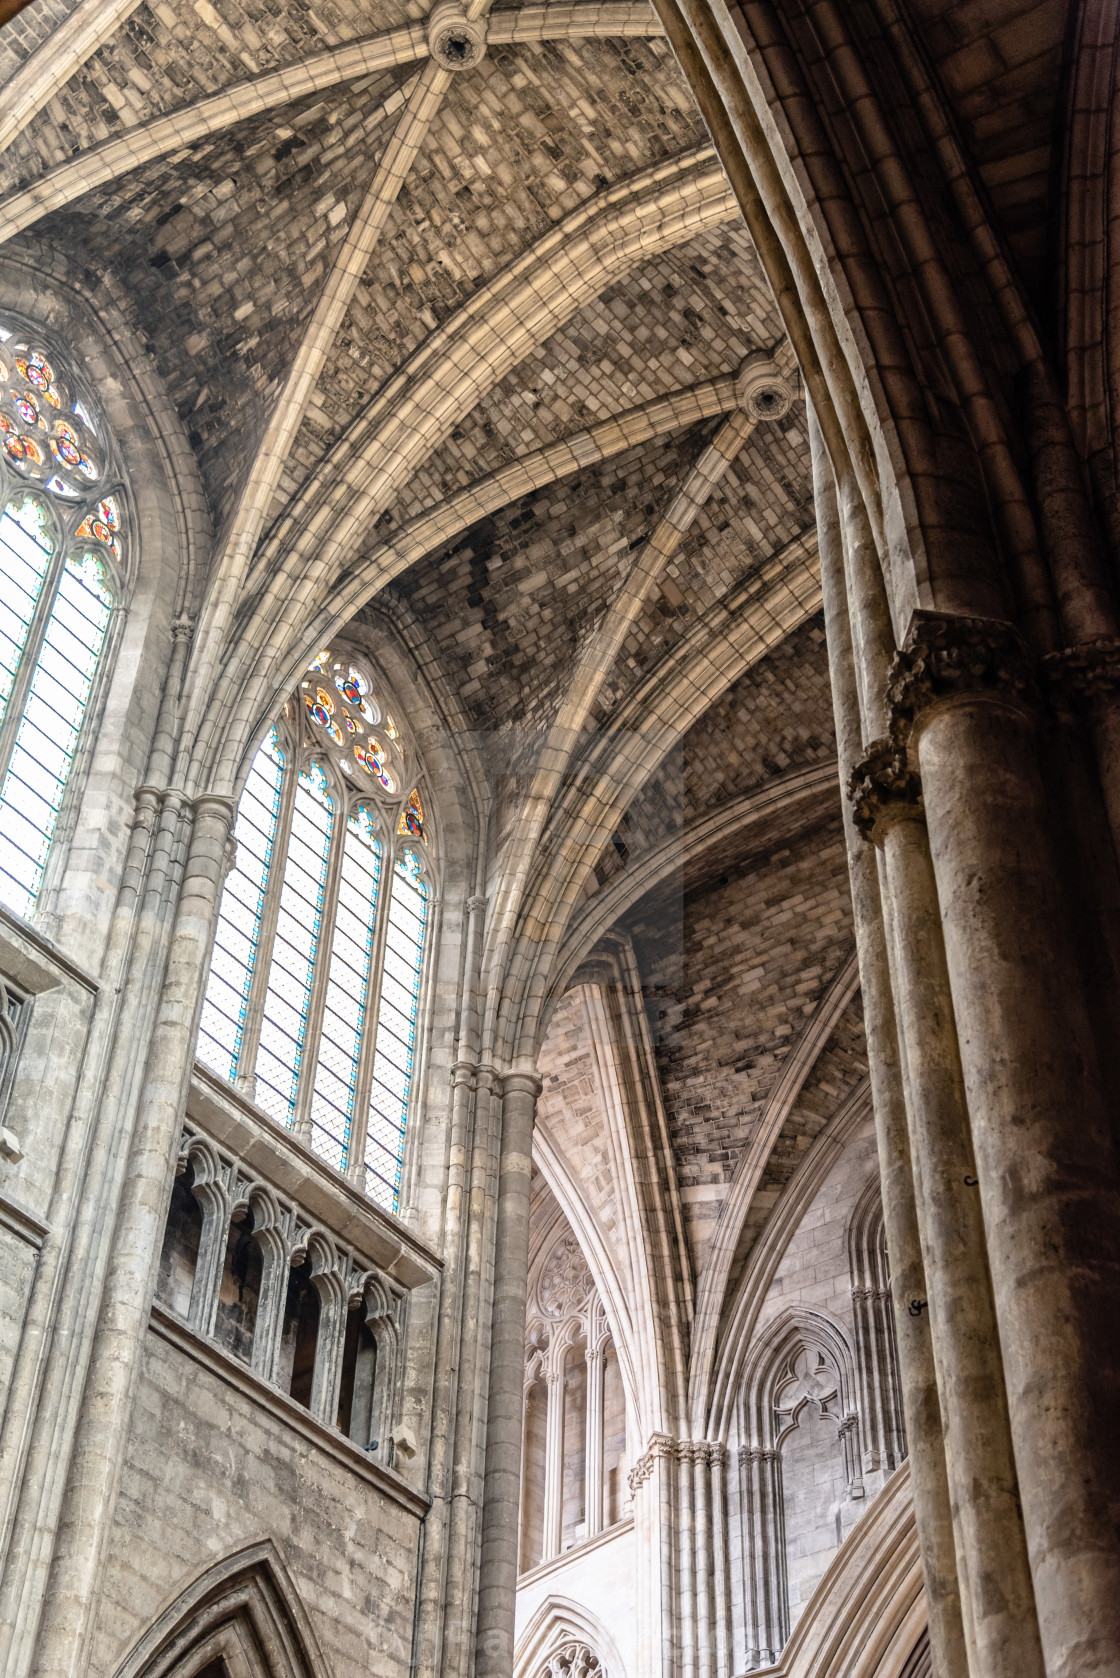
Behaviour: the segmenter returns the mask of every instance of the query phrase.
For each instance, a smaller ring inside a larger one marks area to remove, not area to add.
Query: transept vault
[[[1097,0],[3,0],[0,49],[0,1669],[11,1678],[1094,1678],[1120,1673],[1120,1159],[1120,626],[1116,201],[1120,22]]]

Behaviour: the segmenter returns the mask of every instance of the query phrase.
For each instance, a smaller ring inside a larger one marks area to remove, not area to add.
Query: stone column
[[[585,1504],[586,1536],[592,1537],[603,1531],[604,1477],[604,1450],[603,1417],[605,1342],[601,1339],[588,1347],[586,1359],[587,1378],[585,1444]]]
[[[228,799],[206,795],[195,800],[193,826],[146,1065],[128,1177],[121,1194],[95,1340],[33,1669],[39,1676],[83,1673],[94,1594],[113,1512],[133,1390],[175,1162],[174,1135],[181,1118],[193,1057],[202,990],[227,858],[227,841],[235,811]]]
[[[709,1495],[711,1500],[712,1548],[711,1578],[713,1597],[713,1649],[715,1678],[730,1678],[733,1670],[731,1652],[731,1588],[728,1528],[727,1474],[728,1454],[726,1446],[721,1443],[712,1446],[710,1454],[710,1480]]]
[[[546,1409],[545,1472],[542,1545],[542,1560],[552,1559],[560,1553],[562,1520],[565,1386],[565,1365],[567,1349],[552,1354],[546,1377],[547,1405]]]
[[[711,1468],[712,1447],[703,1441],[695,1446],[692,1453],[693,1549],[695,1572],[695,1617],[697,1657],[696,1666],[697,1678],[713,1678],[715,1653],[712,1603],[713,1575],[713,1524]]]
[[[1040,1678],[1043,1670],[1004,1393],[1003,1376],[945,956],[917,779],[889,743],[875,750],[853,776],[857,823],[882,846],[888,950],[903,1051],[903,1074],[927,1295],[905,1303],[907,1316],[929,1310],[941,1411],[946,1431],[947,1464],[970,1669],[975,1678]]]
[[[433,1445],[432,1507],[445,1510],[445,1522],[429,1520],[430,1535],[424,1547],[418,1630],[418,1672],[426,1678],[465,1678],[473,1661],[475,1621],[474,1572],[483,1483],[483,1436],[488,1338],[481,1316],[482,1277],[496,1182],[495,1114],[500,1105],[500,1076],[489,1066],[472,1059],[461,1059],[452,1067],[452,1128],[445,1216],[447,1259],[435,1363],[439,1385],[433,1413],[441,1435]],[[481,942],[483,898],[469,901],[468,981],[464,986],[462,1051],[477,1055],[477,954]]]
[[[844,801],[844,822],[876,1132],[884,1221],[889,1255],[910,1475],[929,1618],[930,1647],[935,1678],[967,1678],[967,1665],[940,1406],[937,1391],[928,1311],[910,1312],[910,1302],[928,1297],[919,1234],[899,1053],[875,852],[858,835],[849,801]],[[848,595],[832,471],[810,410],[810,424],[825,623],[841,777],[844,786],[862,753],[861,713],[849,620]]]
[[[534,1073],[507,1073],[503,1081],[502,1124],[494,1258],[494,1280],[475,1670],[476,1678],[508,1678],[513,1668],[515,1600],[517,1577],[524,1341],[529,1241],[529,1193],[535,1113],[542,1082]]]
[[[740,1500],[743,1529],[742,1545],[745,1616],[745,1653],[747,1669],[776,1663],[788,1634],[788,1605],[785,1580],[785,1552],[779,1460],[775,1449],[744,1445],[739,1452]]]
[[[1009,1411],[1041,1634],[1049,1678],[1081,1678],[1115,1671],[1120,1631],[1120,1544],[1114,1518],[1120,1503],[1120,1361],[1112,1354],[1120,1339],[1120,1176],[1055,858],[1030,706],[1029,674],[1018,638],[1008,624],[916,614],[891,685],[899,725],[909,720],[925,792],[930,841],[1003,1350]]]
[[[629,1474],[634,1509],[637,1569],[638,1678],[683,1678],[690,1671],[682,1638],[682,1550],[687,1548],[684,1540],[685,1518],[680,1506],[682,1464],[676,1440],[661,1432],[651,1435]]]
[[[262,1202],[253,1207],[254,1223],[253,1237],[262,1254],[262,1272],[255,1331],[253,1338],[251,1368],[266,1381],[273,1381],[279,1355],[290,1266],[290,1251],[283,1232],[282,1215],[276,1203]]]
[[[0,1668],[18,1678],[30,1671],[38,1643],[56,1533],[66,1492],[66,1474],[77,1433],[111,1240],[136,1121],[136,1097],[151,1036],[169,934],[165,904],[169,881],[181,880],[178,849],[185,802],[178,792],[142,790],[111,930],[105,970],[116,977],[98,999],[90,1045],[64,1141],[56,1188],[59,1230],[43,1244],[0,1440],[3,1481],[3,1576],[0,1585]]]

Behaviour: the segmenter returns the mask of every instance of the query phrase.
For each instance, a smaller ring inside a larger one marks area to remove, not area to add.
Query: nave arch
[[[221,1674],[221,1678],[330,1678],[330,1673],[299,1592],[275,1545],[266,1539],[225,1556],[195,1577],[164,1609],[117,1668],[113,1678],[201,1678],[201,1674]]]

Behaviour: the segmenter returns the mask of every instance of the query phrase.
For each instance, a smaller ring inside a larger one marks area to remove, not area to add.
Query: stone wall
[[[257,1400],[228,1359],[200,1361],[197,1348],[184,1333],[174,1342],[152,1329],[145,1346],[90,1662],[90,1674],[107,1678],[150,1622],[199,1573],[232,1550],[270,1536],[291,1573],[331,1669],[339,1674],[369,1672],[401,1678],[409,1671],[421,1499],[403,1492],[393,1495],[370,1481],[368,1470],[339,1459],[346,1443],[331,1448],[302,1425]]]

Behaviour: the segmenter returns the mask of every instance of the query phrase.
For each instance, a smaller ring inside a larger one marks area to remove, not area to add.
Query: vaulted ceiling
[[[552,842],[519,801],[558,719],[578,737],[546,799],[577,809],[583,772],[597,799],[579,857],[555,873],[565,912],[547,980],[555,999],[608,934],[631,950],[645,1001],[693,1274],[718,1269],[728,1289],[799,1160],[863,1077],[826,657],[818,609],[807,432],[803,407],[728,437],[743,360],[764,351],[797,386],[768,286],[693,101],[647,0],[571,0],[467,6],[487,38],[484,56],[462,71],[431,57],[427,6],[399,0],[34,0],[0,34],[0,240],[25,263],[50,264],[115,300],[166,386],[196,466],[212,532],[208,579],[230,576],[228,620],[200,652],[196,726],[204,738],[205,676],[240,655],[268,706],[306,641],[376,604],[404,621],[481,750],[492,785],[491,876],[512,875],[539,915],[552,903],[533,870]],[[913,0],[908,18],[935,66],[1016,257],[1043,293],[1054,99],[1065,6]],[[559,1002],[544,1050],[554,1108],[565,1076],[585,1081],[571,1000]],[[699,491],[714,446],[728,451]]]

